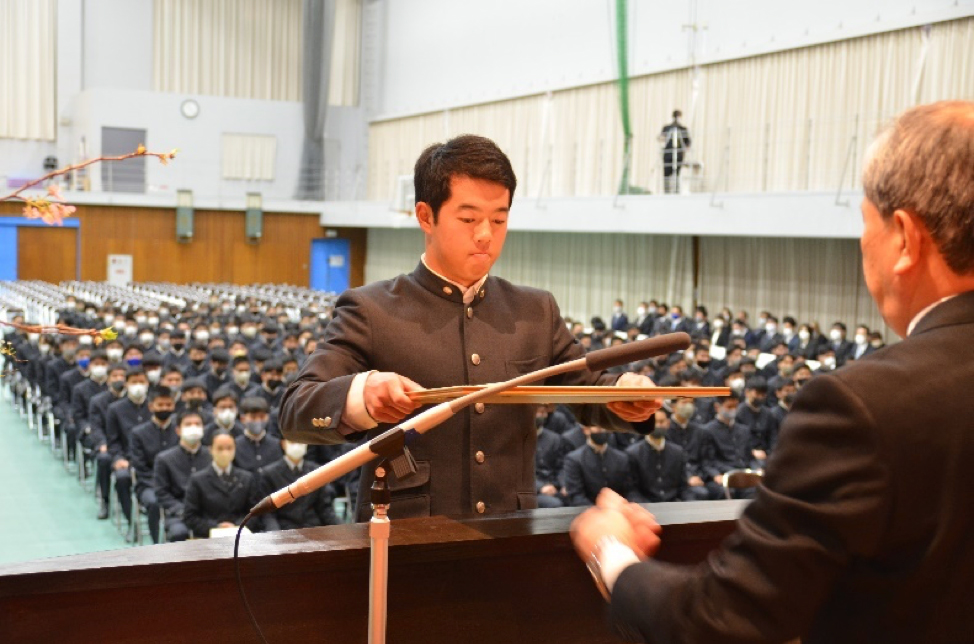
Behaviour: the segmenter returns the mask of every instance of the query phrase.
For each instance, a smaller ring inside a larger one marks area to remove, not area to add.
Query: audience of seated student
[[[146,511],[153,542],[160,538],[159,509],[164,510],[167,540],[207,536],[210,526],[238,524],[255,499],[354,447],[291,444],[281,439],[278,409],[281,396],[319,340],[329,320],[326,311],[301,311],[300,324],[281,308],[247,300],[181,308],[163,304],[156,310],[138,309],[126,312],[71,299],[60,320],[93,329],[115,324],[121,335],[94,348],[91,336],[10,333],[7,337],[23,362],[5,358],[5,368],[14,370],[41,393],[58,420],[55,439],[63,432],[70,458],[94,462],[99,518],[107,518],[113,473],[122,514],[131,519],[133,494]],[[640,303],[630,323],[619,301],[608,325],[594,315],[590,329],[580,322],[570,326],[577,339],[590,350],[631,341],[649,335],[686,330],[694,340],[688,351],[619,368],[648,375],[664,386],[730,386],[733,396],[721,399],[683,397],[668,401],[657,415],[655,434],[610,433],[578,424],[567,406],[543,406],[537,412],[536,488],[540,508],[592,503],[602,485],[631,498],[650,502],[724,497],[720,477],[730,469],[761,467],[773,450],[795,393],[818,372],[835,370],[850,360],[865,359],[883,347],[883,336],[859,323],[850,342],[844,322],[834,322],[823,336],[816,324],[762,310],[753,329],[746,311],[724,308],[712,318],[701,304],[689,318],[681,306],[651,300]],[[334,523],[332,498],[349,483],[343,479],[287,513],[267,519],[267,530]],[[208,445],[221,435],[218,466],[233,482],[219,488]],[[188,499],[190,480],[197,480]]]

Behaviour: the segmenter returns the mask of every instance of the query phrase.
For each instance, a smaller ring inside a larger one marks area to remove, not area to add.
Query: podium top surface
[[[233,558],[233,537],[221,537],[76,555],[0,565],[0,598],[37,591],[56,586],[62,591],[68,586],[119,586],[119,574],[126,575],[122,585],[135,587],[159,582],[139,576],[138,569],[151,566],[156,570],[179,570],[180,577],[211,579],[217,568],[229,577],[233,568],[223,563]],[[392,521],[390,547],[398,561],[461,558],[473,556],[492,556],[497,550],[526,552],[554,547],[571,548],[567,535],[571,521],[585,508],[562,508],[524,511],[489,517],[453,519],[440,516]],[[326,527],[242,535],[239,555],[251,567],[272,569],[278,574],[291,565],[304,570],[308,567],[326,569],[359,565],[369,550],[368,524],[349,524]],[[663,539],[708,540],[718,533],[726,533],[746,505],[746,501],[714,501],[686,503],[663,503],[647,505],[664,529]]]

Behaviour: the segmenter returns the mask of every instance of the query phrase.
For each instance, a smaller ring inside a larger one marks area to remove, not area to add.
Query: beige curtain
[[[517,284],[544,289],[553,293],[565,317],[587,320],[596,315],[604,317],[610,315],[613,301],[621,297],[633,313],[639,301],[654,298],[689,307],[692,302],[692,246],[690,238],[669,236],[524,232],[511,231],[508,235],[503,254],[491,273]],[[423,235],[419,230],[369,229],[365,278],[367,283],[412,271],[423,251]]]
[[[335,19],[329,88],[328,104],[339,106],[356,106],[359,101],[359,87],[361,36],[362,0],[337,0],[335,6]]]
[[[866,288],[862,273],[859,246],[857,240],[702,237],[700,245],[700,276],[699,299],[712,313],[727,305],[734,311],[747,310],[753,321],[760,310],[769,310],[780,318],[789,314],[800,322],[818,322],[826,331],[835,320],[843,321],[850,329],[861,322],[883,333],[888,342],[892,338]]]
[[[273,181],[275,177],[276,149],[276,137],[271,135],[263,135],[224,133],[222,137],[222,178],[230,180],[250,180]]]
[[[3,0],[0,4],[0,138],[54,140],[56,135],[55,115],[56,53],[56,0]]]
[[[201,94],[253,99],[301,101],[301,30],[302,0],[154,0],[154,90],[162,92]]]
[[[682,175],[691,191],[753,191],[830,190],[858,187],[863,152],[881,122],[912,104],[950,98],[974,99],[974,17],[932,25],[926,38],[921,27],[705,66],[700,69],[700,89],[694,113],[690,114],[692,70],[681,70],[631,79],[631,108],[635,134],[631,183],[660,193],[662,186],[658,134],[674,108],[682,108],[694,142],[688,160],[699,165]],[[413,162],[425,145],[462,133],[478,133],[495,139],[511,158],[519,180],[519,196],[584,196],[614,194],[622,171],[622,139],[615,84],[608,83],[524,98],[375,123],[370,127],[369,199],[392,199],[398,175],[410,174]]]

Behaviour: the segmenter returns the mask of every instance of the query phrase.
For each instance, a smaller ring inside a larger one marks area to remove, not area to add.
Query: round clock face
[[[199,105],[194,99],[186,99],[181,105],[181,112],[185,118],[194,119],[199,113]]]

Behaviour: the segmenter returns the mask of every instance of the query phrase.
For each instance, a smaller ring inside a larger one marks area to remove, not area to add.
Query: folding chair
[[[764,473],[763,470],[741,469],[727,471],[722,478],[722,483],[726,498],[731,500],[732,496],[732,489],[743,489],[756,487],[762,483]]]

